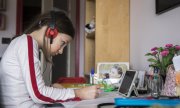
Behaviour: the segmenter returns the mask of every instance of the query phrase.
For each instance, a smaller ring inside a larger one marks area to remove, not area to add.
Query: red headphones
[[[55,12],[53,11],[50,12],[51,16],[51,20],[49,25],[46,31],[46,34],[45,34],[49,39],[50,37],[50,44],[52,44],[54,38],[57,36],[58,32],[57,28],[55,26],[56,19],[55,18]]]

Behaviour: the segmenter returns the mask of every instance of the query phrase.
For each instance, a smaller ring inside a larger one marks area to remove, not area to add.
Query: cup
[[[175,70],[176,71],[180,71],[180,55],[178,56],[174,56],[173,59],[173,63]]]

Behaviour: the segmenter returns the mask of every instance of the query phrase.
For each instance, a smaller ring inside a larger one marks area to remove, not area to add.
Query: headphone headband
[[[56,21],[55,12],[53,11],[50,12],[51,17],[49,25],[46,31],[46,35],[49,39],[50,37],[50,42],[52,45],[53,39],[57,36],[58,32],[58,31],[56,27]]]
[[[55,23],[56,21],[55,12],[53,11],[50,12],[51,17],[51,21],[50,22],[49,27],[53,29],[55,28]]]

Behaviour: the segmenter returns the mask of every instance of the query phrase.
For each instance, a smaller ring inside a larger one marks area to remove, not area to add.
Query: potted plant
[[[145,56],[149,56],[151,58],[148,58],[148,60],[150,63],[150,65],[148,66],[153,67],[157,67],[160,71],[160,73],[159,73],[163,78],[165,81],[166,74],[166,70],[169,65],[173,64],[173,61],[172,60],[175,55],[179,55],[180,51],[180,45],[167,44],[163,47],[155,47],[151,49],[151,52],[146,53]]]

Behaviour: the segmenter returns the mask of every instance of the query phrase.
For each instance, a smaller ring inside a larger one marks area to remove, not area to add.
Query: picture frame
[[[129,62],[99,62],[97,65],[97,80],[100,80],[98,81],[105,79],[105,78],[109,78],[113,84],[116,83],[118,83],[120,81],[123,74],[125,72],[128,70],[129,70]]]
[[[6,0],[0,0],[0,11],[5,11],[6,9]]]
[[[5,30],[5,15],[0,13],[0,30]]]

